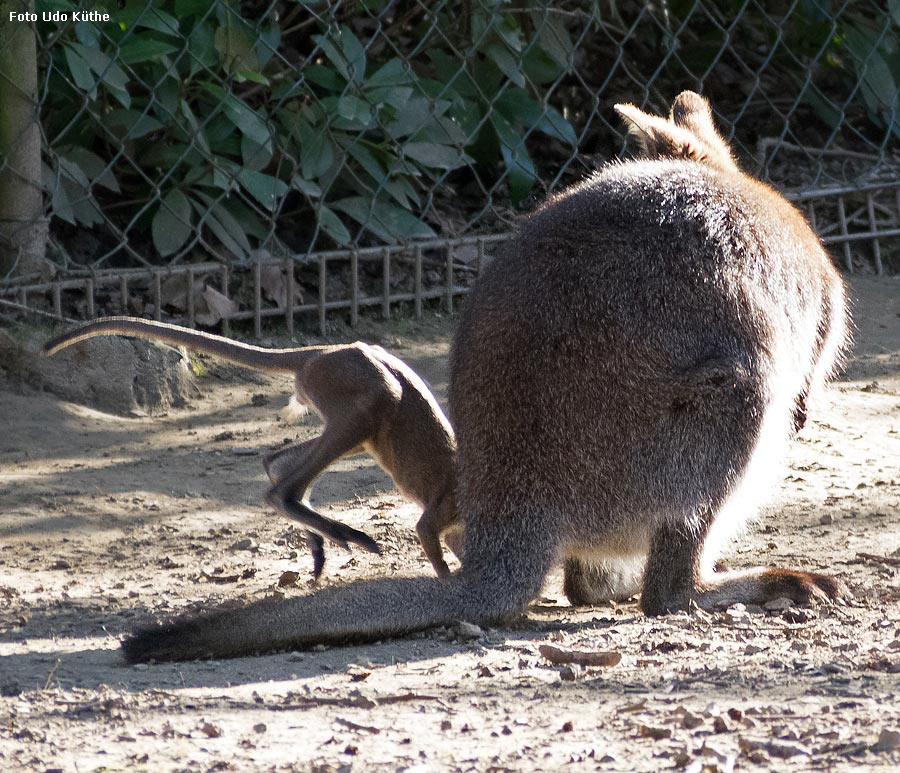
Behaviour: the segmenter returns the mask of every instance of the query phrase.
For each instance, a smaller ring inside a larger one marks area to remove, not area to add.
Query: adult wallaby
[[[701,96],[686,91],[676,98],[669,119],[648,115],[627,104],[616,107],[642,144],[642,160],[611,164],[584,182],[552,198],[520,224],[517,234],[488,267],[463,307],[451,359],[450,407],[457,440],[457,502],[466,527],[461,570],[447,578],[395,578],[353,583],[291,600],[260,602],[239,610],[215,612],[141,630],[122,644],[127,661],[231,656],[321,642],[377,638],[459,620],[493,624],[523,612],[556,560],[568,562],[570,592],[585,601],[618,594],[634,573],[623,564],[643,565],[640,606],[646,614],[788,597],[801,602],[845,595],[843,583],[824,575],[771,567],[730,574],[712,569],[717,553],[751,516],[772,479],[808,392],[830,375],[846,339],[846,311],[842,281],[804,219],[781,195],[739,171]]]
[[[268,349],[241,343],[216,335],[164,323],[126,317],[108,317],[89,322],[49,340],[43,347],[48,356],[92,336],[125,335],[181,346],[212,355],[244,367],[269,372],[292,373],[295,378],[295,399],[300,405],[312,408],[322,419],[326,427],[319,437],[266,454],[262,462],[273,485],[266,497],[268,504],[307,527],[314,564],[313,573],[317,579],[324,564],[323,535],[347,549],[349,541],[375,553],[380,550],[367,534],[323,516],[311,509],[308,498],[315,479],[336,459],[367,451],[390,476],[404,495],[425,508],[416,528],[423,548],[439,577],[450,573],[442,554],[439,535],[458,525],[455,497],[455,439],[449,423],[424,381],[403,362],[379,347],[359,342],[347,345],[313,346],[289,349]],[[450,547],[459,548],[450,531]]]

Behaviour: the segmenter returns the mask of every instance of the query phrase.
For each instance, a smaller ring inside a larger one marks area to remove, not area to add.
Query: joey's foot
[[[355,544],[370,552],[381,555],[381,550],[377,543],[365,533],[340,523],[331,521],[327,533],[323,532],[323,536],[325,536],[344,549],[349,550],[349,543]]]
[[[825,574],[778,568],[769,568],[762,571],[757,578],[764,601],[785,597],[799,604],[812,604],[826,602],[840,602],[852,597],[852,594],[844,583],[838,579]]]

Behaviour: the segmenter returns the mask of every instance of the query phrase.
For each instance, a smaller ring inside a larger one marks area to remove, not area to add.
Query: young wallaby
[[[642,142],[642,159],[609,165],[584,182],[554,197],[521,222],[517,234],[486,269],[464,305],[451,357],[450,408],[457,441],[457,504],[466,525],[461,570],[447,578],[392,578],[333,587],[313,595],[202,615],[141,630],[122,644],[127,661],[224,657],[330,641],[378,638],[462,619],[485,624],[519,615],[540,589],[549,568],[561,559],[567,566],[567,592],[583,602],[621,594],[639,577],[642,610],[650,615],[787,596],[799,602],[840,598],[847,592],[840,581],[821,574],[769,567],[736,573],[714,571],[714,558],[753,513],[772,480],[808,392],[831,375],[847,337],[843,282],[802,216],[781,195],[739,171],[701,96],[686,91],[676,98],[669,119],[648,115],[627,104],[616,108]]]
[[[428,387],[406,364],[379,347],[359,342],[347,345],[313,346],[290,349],[268,349],[237,342],[223,337],[170,324],[127,317],[108,317],[89,322],[49,340],[43,350],[49,355],[88,338],[109,335],[125,335],[186,347],[256,370],[294,374],[296,402],[313,409],[326,424],[323,433],[316,438],[267,454],[262,461],[272,484],[265,500],[273,507],[307,527],[314,564],[313,573],[317,579],[324,564],[323,535],[346,548],[350,541],[372,552],[380,552],[376,543],[366,534],[317,513],[309,505],[309,495],[315,480],[335,459],[367,451],[392,478],[403,494],[425,508],[416,528],[425,553],[440,577],[450,573],[441,551],[439,536],[458,523],[455,501],[455,441],[451,427]],[[451,548],[459,545],[451,538]]]

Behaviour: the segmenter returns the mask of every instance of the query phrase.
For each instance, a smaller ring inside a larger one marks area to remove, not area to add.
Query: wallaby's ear
[[[729,168],[737,168],[727,144],[716,130],[709,104],[706,99],[693,91],[683,91],[674,100],[670,114],[670,119],[672,123],[691,132],[705,145],[709,155],[714,156],[719,165]]]
[[[636,137],[641,146],[642,156],[649,158],[662,158],[685,159],[703,161],[697,143],[691,132],[675,125],[667,119],[646,113],[631,104],[618,104],[613,107],[628,124],[629,133]]]

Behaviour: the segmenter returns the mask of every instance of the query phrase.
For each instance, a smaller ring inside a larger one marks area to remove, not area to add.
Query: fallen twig
[[[609,651],[596,651],[590,652],[565,650],[549,645],[540,645],[539,651],[542,656],[554,664],[575,664],[585,666],[615,666],[621,661],[621,653]]]

